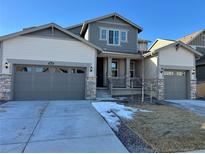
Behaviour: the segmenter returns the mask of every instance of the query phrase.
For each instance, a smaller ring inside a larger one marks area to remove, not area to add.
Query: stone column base
[[[0,100],[10,100],[12,99],[12,95],[11,86],[12,80],[11,82],[12,78],[11,75],[7,74],[0,74]]]
[[[164,100],[164,79],[158,79],[158,100]]]
[[[86,80],[86,87],[85,98],[88,99],[96,99],[96,77],[87,77]]]
[[[163,100],[164,98],[164,80],[162,79],[145,79],[145,85],[144,83],[145,87],[145,94],[151,96],[159,100]]]
[[[197,92],[196,87],[197,85],[196,80],[191,80],[190,83],[190,99],[196,99],[196,90]]]

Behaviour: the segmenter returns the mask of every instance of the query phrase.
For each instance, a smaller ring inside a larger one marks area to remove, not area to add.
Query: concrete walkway
[[[110,152],[112,153],[117,152],[128,152],[101,116],[94,109],[89,101],[13,101],[0,105],[0,152],[33,152],[31,153],[40,152],[53,152],[57,153],[62,152]]]

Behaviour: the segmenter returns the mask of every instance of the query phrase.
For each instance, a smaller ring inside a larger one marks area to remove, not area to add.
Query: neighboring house
[[[203,30],[201,30],[193,33],[184,37],[179,39],[181,41],[195,49],[203,54],[203,58],[202,56],[199,60],[196,61],[196,72],[197,80],[200,82],[205,82],[205,29]]]
[[[96,99],[96,89],[105,89],[113,95],[126,95],[141,94],[144,75],[146,79],[145,83],[149,83],[149,78],[156,81],[156,93],[155,97],[159,99],[167,98],[163,91],[172,99],[181,97],[172,97],[171,94],[180,91],[176,88],[172,89],[170,93],[166,91],[166,87],[172,84],[175,80],[168,82],[162,80],[161,74],[164,72],[183,76],[187,76],[186,81],[190,80],[190,86],[186,92],[187,97],[182,98],[195,98],[195,58],[201,55],[193,49],[181,43],[172,42],[171,44],[176,44],[178,53],[175,47],[167,44],[170,50],[162,52],[157,52],[156,46],[158,41],[150,48],[150,52],[146,52],[149,41],[138,38],[138,34],[142,31],[142,28],[129,20],[116,13],[112,13],[98,18],[86,21],[80,24],[65,28],[63,28],[53,23],[37,27],[27,28],[20,32],[15,33],[0,37],[0,99],[11,100],[56,100],[63,99]],[[145,57],[145,69],[143,66],[143,53],[146,53]],[[165,69],[183,70],[171,72]],[[182,59],[190,59],[185,63]]]
[[[162,99],[195,99],[196,95],[196,83],[195,58],[198,58],[203,55],[192,48],[182,42],[178,41],[161,39],[157,39],[151,46],[148,53],[144,54],[145,60],[144,64],[145,76],[145,82],[146,84],[145,89],[150,87],[151,83],[155,92],[153,96],[161,100]]]

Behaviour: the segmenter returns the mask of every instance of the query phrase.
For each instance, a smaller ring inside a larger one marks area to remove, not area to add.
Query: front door
[[[105,59],[101,58],[97,58],[97,87],[103,87],[103,74],[104,76],[103,71],[103,60]]]

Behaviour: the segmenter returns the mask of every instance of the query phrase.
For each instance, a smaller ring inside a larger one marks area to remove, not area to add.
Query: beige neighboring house
[[[203,55],[192,48],[182,42],[178,41],[161,39],[157,39],[151,46],[148,53],[144,54],[145,60],[144,64],[146,89],[152,84],[155,92],[153,95],[159,99],[196,99],[196,76],[195,59]]]

